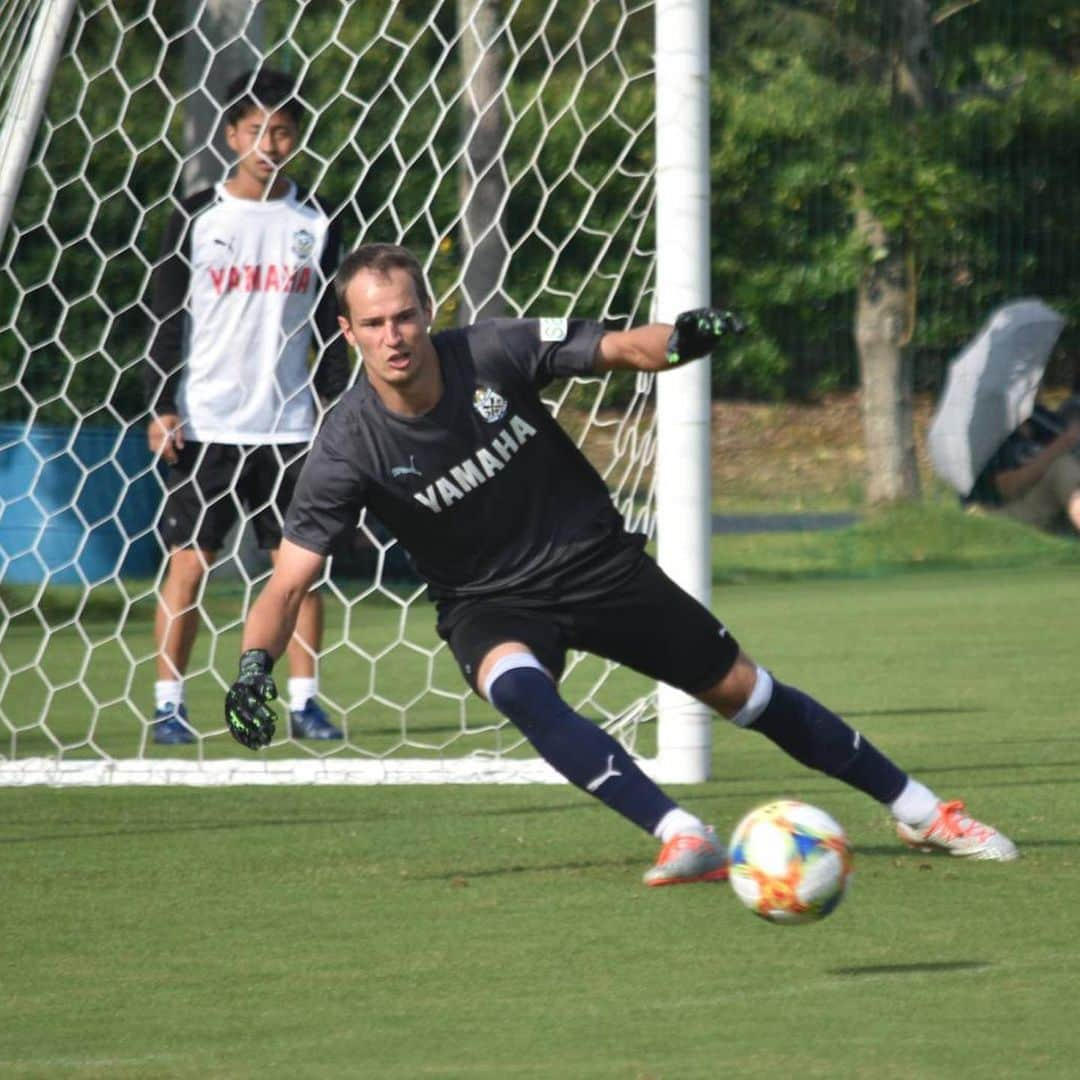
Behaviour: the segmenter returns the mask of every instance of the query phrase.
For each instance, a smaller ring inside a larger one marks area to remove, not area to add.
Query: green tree
[[[162,137],[180,117],[166,90],[177,53],[171,39],[180,22],[171,5],[155,23],[145,18],[145,4],[124,0],[113,10],[76,11],[69,33],[70,50],[58,66],[50,91],[42,131],[21,187],[0,264],[0,419],[25,419],[70,424],[82,417],[108,423],[133,418],[142,410],[138,368],[151,323],[142,302],[156,253],[152,246],[168,212],[164,201],[180,176],[177,154]]]
[[[1015,295],[1037,294],[1072,316],[1080,314],[1078,146],[1080,13],[1059,0],[1008,0],[925,4],[933,55],[931,107],[911,107],[897,80],[904,4],[867,0],[732,0],[712,6],[713,294],[750,314],[754,331],[715,364],[714,385],[722,393],[774,397],[810,394],[858,382],[854,325],[859,285],[888,268],[905,282],[898,347],[907,351],[904,379],[933,378],[994,304]],[[134,420],[143,412],[138,367],[153,325],[143,303],[165,222],[181,186],[187,81],[182,58],[191,20],[183,4],[80,1],[40,137],[0,261],[0,418]],[[642,318],[648,311],[652,274],[652,10],[618,3],[571,9],[559,0],[527,0],[506,8],[503,164],[506,180],[504,224],[511,263],[504,287],[509,311]],[[340,210],[347,241],[401,239],[425,254],[445,325],[456,322],[464,256],[460,242],[461,54],[454,0],[373,5],[337,0],[261,0],[266,59],[296,74],[309,112],[305,149],[292,170]],[[860,210],[881,229],[878,239],[855,227]]]
[[[1077,136],[1065,117],[1076,115],[1078,17],[1062,4],[929,4],[916,0],[893,4],[848,0],[760,3],[735,1],[713,12],[713,94],[714,276],[718,292],[752,313],[756,331],[717,375],[728,392],[807,392],[850,380],[859,343],[864,401],[872,400],[877,415],[868,426],[871,498],[888,499],[915,494],[910,417],[907,412],[918,354],[939,360],[972,333],[991,305],[1019,293],[1038,292],[1053,304],[1075,311],[1080,262],[1074,254],[1077,213],[1075,185],[1050,182],[1077,165]]]

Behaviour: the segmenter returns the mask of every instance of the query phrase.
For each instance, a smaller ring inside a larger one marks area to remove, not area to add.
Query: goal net
[[[242,527],[227,541],[198,595],[199,632],[184,686],[195,744],[161,748],[150,738],[155,672],[154,613],[165,562],[155,523],[164,497],[163,468],[147,450],[142,369],[155,325],[148,298],[166,221],[183,196],[225,178],[231,160],[220,136],[225,84],[262,63],[294,76],[305,115],[300,148],[287,173],[329,203],[342,224],[346,247],[375,240],[404,243],[421,257],[437,302],[437,328],[492,315],[602,318],[619,327],[675,312],[657,310],[657,6],[632,0],[453,0],[364,4],[338,0],[186,0],[12,0],[0,18],[0,537],[0,783],[349,782],[555,779],[510,726],[467,689],[434,629],[434,614],[400,547],[372,521],[359,520],[351,553],[332,560],[322,585],[327,621],[319,664],[321,704],[346,735],[342,742],[297,742],[282,729],[270,750],[243,758],[224,728],[221,699],[235,672],[244,616],[269,573]],[[553,386],[547,403],[606,479],[630,527],[652,533],[656,515],[656,410],[651,377],[573,379]],[[656,754],[655,686],[600,659],[572,656],[562,688],[568,699],[648,760]]]

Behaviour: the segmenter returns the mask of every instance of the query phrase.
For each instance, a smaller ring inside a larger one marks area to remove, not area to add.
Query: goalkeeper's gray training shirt
[[[603,326],[584,320],[495,319],[432,336],[444,380],[444,394],[432,411],[415,418],[389,412],[363,375],[330,414],[315,441],[293,497],[283,532],[288,540],[325,556],[355,529],[361,508],[367,507],[404,544],[435,600],[504,594],[542,597],[576,565],[595,565],[597,558],[621,545],[624,526],[601,477],[551,415],[538,393],[552,378],[592,373]]]

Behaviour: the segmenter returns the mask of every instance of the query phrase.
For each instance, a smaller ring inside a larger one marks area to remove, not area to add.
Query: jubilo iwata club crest
[[[497,422],[505,415],[508,405],[507,400],[490,388],[484,387],[476,387],[474,394],[473,406],[479,414],[486,422],[491,423]]]

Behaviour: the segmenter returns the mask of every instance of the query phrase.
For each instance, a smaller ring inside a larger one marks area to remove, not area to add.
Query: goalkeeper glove
[[[236,740],[249,749],[255,750],[270,744],[275,730],[276,713],[266,704],[278,697],[277,689],[271,676],[272,658],[264,649],[250,649],[241,654],[239,676],[225,696],[225,719],[230,732]]]
[[[733,334],[742,334],[745,329],[744,323],[732,312],[714,308],[701,308],[684,312],[677,317],[666,347],[666,358],[670,364],[677,364],[707,355],[722,337]]]

